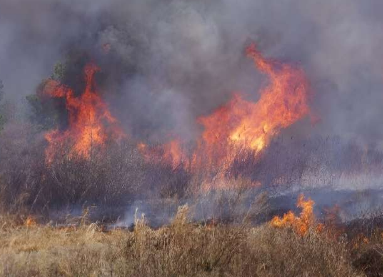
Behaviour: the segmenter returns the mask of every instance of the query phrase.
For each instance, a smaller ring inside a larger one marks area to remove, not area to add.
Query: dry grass
[[[118,230],[104,232],[95,224],[86,224],[76,227],[59,228],[47,225],[43,226],[12,226],[6,223],[0,231],[0,272],[2,276],[327,276],[366,276],[354,268],[346,243],[329,239],[326,235],[312,232],[305,236],[299,236],[289,229],[275,229],[267,224],[259,227],[242,226],[216,226],[196,225],[187,221],[187,207],[182,207],[170,225],[156,230],[149,228],[142,219],[136,221],[134,231]]]

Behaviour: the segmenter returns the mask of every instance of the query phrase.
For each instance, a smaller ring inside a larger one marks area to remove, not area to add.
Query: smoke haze
[[[151,142],[160,142],[174,136],[192,141],[202,128],[195,122],[197,117],[211,113],[214,109],[228,101],[234,91],[240,91],[250,99],[257,100],[257,90],[267,82],[267,78],[255,70],[251,61],[244,56],[244,48],[253,40],[265,56],[298,65],[304,69],[311,84],[313,93],[310,103],[313,118],[320,118],[319,124],[312,125],[308,120],[299,122],[286,132],[290,135],[307,137],[318,134],[325,136],[337,136],[362,142],[364,146],[379,148],[383,137],[382,111],[381,106],[383,98],[383,41],[381,12],[383,5],[380,1],[314,1],[292,0],[276,2],[263,0],[257,1],[239,1],[220,0],[212,2],[196,1],[145,0],[141,1],[96,1],[0,0],[0,75],[7,97],[21,102],[26,95],[34,93],[41,80],[50,76],[56,62],[63,61],[70,51],[83,51],[101,67],[103,76],[100,84],[114,114],[118,117],[127,132],[140,139]]]

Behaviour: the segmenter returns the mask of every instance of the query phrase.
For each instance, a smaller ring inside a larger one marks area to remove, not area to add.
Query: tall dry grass
[[[310,232],[305,236],[296,235],[291,229],[276,229],[267,224],[259,227],[251,227],[244,224],[235,226],[223,225],[213,226],[193,224],[188,221],[188,207],[181,207],[170,225],[154,230],[147,226],[144,218],[136,219],[134,231],[114,230],[104,232],[95,224],[83,224],[77,227],[58,228],[50,225],[18,226],[5,225],[0,231],[0,272],[2,276],[263,276],[366,276],[352,266],[350,253],[345,242],[329,239],[326,235]]]

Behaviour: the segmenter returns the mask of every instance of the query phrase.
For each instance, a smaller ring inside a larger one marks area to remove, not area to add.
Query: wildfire
[[[311,227],[315,226],[319,231],[322,227],[320,224],[316,225],[315,221],[315,217],[313,211],[314,201],[309,198],[305,201],[303,193],[298,197],[297,206],[302,209],[300,216],[296,216],[292,211],[290,211],[282,217],[275,216],[271,221],[271,225],[278,228],[288,227],[292,227],[297,233],[301,235],[305,235]]]
[[[170,143],[166,144],[164,148],[165,154],[164,156],[165,160],[166,160],[172,164],[173,169],[174,169],[178,166],[184,161],[183,154],[181,147],[181,146],[178,140],[172,140]]]
[[[137,146],[139,150],[144,157],[148,161],[153,161],[159,163],[163,163],[170,164],[174,170],[175,169],[178,168],[182,163],[186,168],[189,162],[181,146],[180,141],[175,139],[165,144],[157,146],[151,147],[141,142]]]
[[[75,97],[73,90],[65,86],[54,80],[49,80],[45,86],[43,93],[54,98],[64,98],[67,111],[68,111],[68,128],[64,131],[57,129],[49,132],[44,136],[49,143],[46,153],[46,160],[49,164],[53,160],[59,147],[68,142],[72,143],[68,156],[76,155],[87,159],[91,158],[93,147],[103,147],[109,138],[114,139],[122,138],[125,135],[117,125],[117,121],[110,113],[106,104],[95,91],[94,75],[100,69],[93,64],[88,64],[85,68],[84,72],[86,85],[84,93],[80,97]]]
[[[281,128],[285,128],[297,121],[309,112],[307,101],[308,84],[302,71],[287,64],[277,64],[263,58],[253,44],[246,50],[248,57],[252,58],[257,68],[262,72],[268,75],[270,80],[270,84],[260,92],[261,96],[260,100],[256,103],[243,103],[244,106],[248,105],[246,115],[240,119],[240,124],[235,127],[230,134],[230,140],[238,142],[249,147],[254,150],[259,151],[264,148],[272,136],[278,133]]]
[[[25,226],[28,227],[33,227],[37,225],[37,223],[34,217],[32,216],[28,216],[24,223]]]
[[[307,104],[308,96],[308,84],[303,71],[290,65],[278,63],[264,58],[256,48],[253,43],[246,51],[248,57],[252,58],[257,69],[264,73],[269,77],[270,83],[260,91],[260,99],[255,103],[243,99],[239,94],[235,94],[232,100],[225,106],[219,109],[208,117],[200,118],[200,123],[206,128],[202,136],[205,144],[209,150],[217,147],[227,150],[230,144],[235,150],[239,148],[250,149],[257,153],[266,147],[272,137],[279,133],[281,129],[289,126],[310,112]]]
[[[174,169],[181,164],[188,170],[197,170],[211,168],[223,169],[228,167],[242,150],[252,150],[256,155],[267,146],[271,139],[283,129],[289,126],[309,113],[308,100],[308,93],[309,87],[304,72],[300,69],[291,65],[278,62],[264,58],[253,44],[246,49],[247,56],[253,60],[257,69],[268,76],[270,83],[260,90],[260,98],[256,103],[243,99],[239,93],[235,93],[229,102],[209,115],[198,119],[198,121],[204,128],[201,138],[197,141],[197,147],[191,156],[186,154],[180,141],[176,140],[159,147],[139,147],[146,157],[153,160],[170,162]]]
[[[280,63],[264,58],[253,44],[246,49],[247,56],[253,60],[257,69],[268,76],[270,83],[265,87],[260,90],[260,99],[256,102],[247,101],[241,97],[239,93],[234,94],[233,98],[225,105],[219,108],[209,116],[199,118],[199,123],[203,125],[204,131],[197,150],[193,157],[192,164],[197,167],[201,164],[200,160],[202,155],[207,156],[207,164],[222,167],[230,165],[236,154],[243,150],[252,150],[256,154],[265,148],[273,137],[279,133],[281,129],[285,128],[302,118],[309,113],[308,100],[308,93],[309,87],[304,72],[300,69],[291,65]]]

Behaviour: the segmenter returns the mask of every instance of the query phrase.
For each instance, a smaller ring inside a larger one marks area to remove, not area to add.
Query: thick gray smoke
[[[320,207],[332,206],[337,203],[344,207],[345,218],[353,218],[359,209],[364,210],[381,207],[383,174],[383,31],[383,2],[379,0],[285,0],[281,1],[259,0],[135,0],[0,0],[0,79],[4,85],[5,97],[15,102],[24,119],[28,118],[30,106],[24,97],[35,93],[41,81],[51,76],[57,63],[71,60],[64,83],[79,91],[83,81],[82,68],[85,62],[92,60],[102,69],[96,77],[100,91],[129,137],[151,144],[161,143],[176,137],[192,143],[201,134],[201,127],[195,119],[211,112],[229,100],[233,92],[240,92],[249,99],[257,101],[259,89],[269,80],[255,68],[252,61],[245,56],[245,48],[254,41],[265,57],[296,65],[303,69],[309,81],[313,92],[310,101],[311,117],[321,119],[314,125],[308,117],[283,130],[259,156],[241,157],[231,165],[229,177],[259,182],[271,192],[274,184],[277,192],[273,205],[281,203],[280,210],[294,208],[297,190],[316,188],[311,194]],[[3,159],[19,182],[17,187],[10,177],[9,201],[13,203],[19,187],[31,192],[31,208],[49,198],[51,182],[53,199],[68,201],[70,208],[79,211],[77,203],[83,204],[83,193],[78,200],[74,192],[81,191],[81,181],[96,191],[86,199],[87,203],[104,203],[111,210],[101,208],[105,214],[114,213],[119,200],[119,214],[125,213],[125,200],[132,200],[121,224],[128,225],[133,222],[135,209],[156,216],[155,221],[161,224],[173,214],[179,204],[194,203],[198,220],[214,217],[214,213],[233,198],[230,191],[217,196],[214,192],[196,200],[188,199],[168,204],[165,191],[173,190],[175,195],[195,179],[181,168],[179,173],[143,163],[141,156],[133,151],[120,169],[107,159],[92,171],[87,169],[90,164],[79,169],[75,164],[60,171],[64,180],[72,180],[70,168],[80,177],[62,186],[57,177],[44,181],[39,170],[31,171],[35,176],[17,168],[28,168],[37,160],[33,151],[25,151],[16,142]],[[354,190],[371,189],[359,201],[353,199]],[[252,193],[245,193],[245,204],[237,213],[242,213],[251,203]],[[23,145],[29,143],[29,139],[15,132],[10,141],[23,139]],[[89,180],[81,172],[93,172]],[[147,203],[145,198],[154,198],[153,206]],[[334,187],[347,190],[334,194]],[[111,152],[110,157],[117,157],[117,152]],[[322,186],[332,188],[321,192]],[[157,200],[163,196],[165,204]]]
[[[250,41],[255,41],[265,55],[285,62],[299,64],[305,71],[312,86],[314,94],[310,104],[313,112],[322,120],[313,127],[309,122],[299,122],[288,131],[288,135],[306,137],[318,134],[325,136],[337,136],[362,142],[364,146],[379,148],[383,137],[383,113],[381,106],[383,99],[383,35],[382,2],[378,0],[366,1],[347,0],[325,1],[289,0],[285,1],[251,0],[236,1],[224,0],[211,1],[161,0],[124,1],[90,0],[74,1],[44,0],[0,0],[0,78],[3,82],[7,97],[19,100],[34,91],[42,79],[50,76],[55,63],[63,60],[70,51],[85,51],[101,68],[104,75],[102,87],[112,107],[112,112],[117,115],[128,132],[134,136],[155,143],[175,135],[191,141],[200,130],[195,118],[207,114],[230,98],[232,91],[240,91],[252,99],[257,99],[257,90],[267,81],[244,55],[244,49]]]

